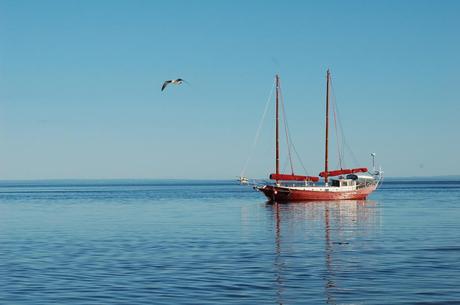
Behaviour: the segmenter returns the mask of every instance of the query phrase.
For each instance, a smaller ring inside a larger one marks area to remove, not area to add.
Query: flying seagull
[[[180,78],[177,79],[173,80],[166,80],[163,84],[161,90],[162,92],[166,87],[167,85],[171,83],[177,85],[179,85],[186,81]]]

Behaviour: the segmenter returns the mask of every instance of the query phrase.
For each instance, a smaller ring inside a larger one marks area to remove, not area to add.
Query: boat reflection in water
[[[310,299],[305,301],[314,301],[331,304],[342,303],[335,297],[345,291],[350,292],[351,287],[347,287],[347,275],[351,275],[359,268],[361,252],[366,250],[366,240],[376,233],[376,229],[379,225],[377,202],[369,200],[343,200],[341,201],[307,202],[285,203],[267,202],[266,206],[273,218],[275,250],[274,269],[276,273],[276,279],[278,304],[291,302],[289,290],[293,287],[305,289],[305,297]],[[296,268],[293,274],[292,268]],[[293,294],[298,296],[298,292]]]

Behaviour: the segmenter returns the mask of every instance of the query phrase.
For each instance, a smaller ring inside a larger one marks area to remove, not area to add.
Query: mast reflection
[[[324,240],[324,301],[330,304],[336,304],[334,291],[346,288],[337,283],[337,264],[334,264],[334,255],[339,255],[341,250],[354,249],[353,240],[361,235],[371,234],[378,225],[377,202],[370,200],[345,200],[341,201],[307,202],[285,203],[267,202],[266,206],[272,213],[275,237],[275,254],[274,265],[276,274],[277,298],[276,303],[284,304],[284,293],[288,294],[288,288],[284,286],[285,278],[285,267],[286,249],[283,249],[283,245],[292,250],[297,245],[292,243],[296,234],[305,234],[304,242],[317,238]],[[310,250],[306,244],[298,245],[299,249],[303,247],[306,251]],[[318,230],[323,230],[323,237],[319,234]],[[309,259],[307,251],[304,258]]]

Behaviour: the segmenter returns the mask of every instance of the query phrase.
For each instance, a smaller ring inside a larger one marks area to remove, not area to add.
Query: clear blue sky
[[[0,179],[102,178],[231,178],[238,175],[248,155],[275,73],[280,73],[288,118],[293,140],[310,174],[317,174],[323,167],[325,71],[329,67],[333,72],[334,89],[347,141],[362,166],[369,166],[369,152],[376,152],[388,176],[414,176],[460,174],[460,97],[460,1],[110,1],[0,1]],[[264,178],[273,168],[273,121],[267,120],[255,156],[249,165],[247,175]],[[159,92],[163,80],[179,76],[191,83]]]

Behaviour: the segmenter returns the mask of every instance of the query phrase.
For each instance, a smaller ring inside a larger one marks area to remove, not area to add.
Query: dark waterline
[[[0,182],[0,304],[300,304],[460,304],[460,181],[388,181],[366,201],[355,201],[278,204],[267,204],[261,194],[230,181],[131,181],[63,182]]]

